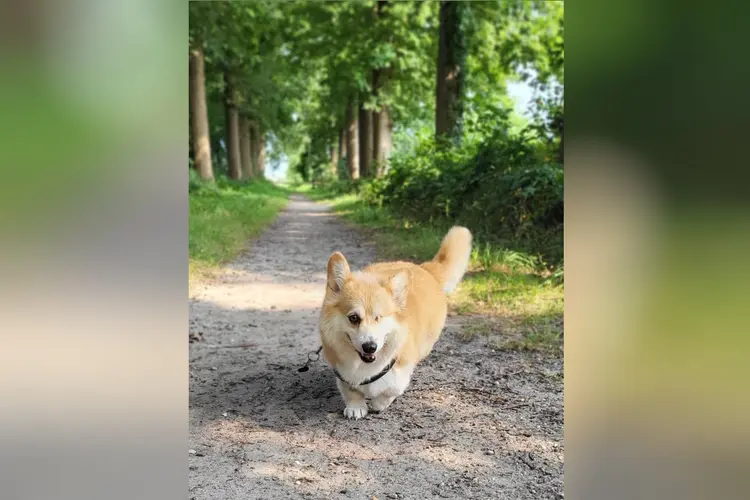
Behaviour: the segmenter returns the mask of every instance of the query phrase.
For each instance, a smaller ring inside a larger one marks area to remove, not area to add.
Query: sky
[[[531,87],[528,83],[519,81],[520,82],[509,82],[507,85],[507,94],[514,99],[515,106],[514,107],[516,113],[527,118],[531,117],[528,109],[532,99],[533,91]],[[266,172],[266,177],[273,181],[282,181],[286,180],[288,164],[286,157],[280,161],[278,168],[275,170],[268,168]]]

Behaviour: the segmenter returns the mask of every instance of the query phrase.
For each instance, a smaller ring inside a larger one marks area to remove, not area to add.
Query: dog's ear
[[[328,287],[332,289],[335,293],[339,293],[344,283],[350,276],[350,268],[344,256],[339,252],[335,252],[329,259],[327,269],[327,281]]]
[[[400,309],[404,309],[406,306],[406,301],[408,293],[409,276],[407,271],[401,271],[390,278],[388,284],[395,302]]]

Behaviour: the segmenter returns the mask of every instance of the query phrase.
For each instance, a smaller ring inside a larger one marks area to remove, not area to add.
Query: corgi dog
[[[319,322],[319,327],[323,356],[333,368],[339,390],[345,403],[344,416],[350,419],[359,419],[366,416],[369,408],[374,412],[382,412],[407,389],[415,366],[430,353],[444,326],[447,314],[446,294],[455,288],[466,272],[471,254],[472,236],[469,230],[455,225],[445,236],[438,252],[432,260],[419,265],[407,262],[390,262],[373,264],[359,271],[352,272],[345,257],[339,252],[332,253],[327,266],[327,286]]]

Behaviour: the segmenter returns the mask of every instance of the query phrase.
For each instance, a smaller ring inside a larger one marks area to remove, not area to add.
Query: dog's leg
[[[348,385],[337,379],[337,385],[346,405],[343,413],[346,418],[351,419],[359,419],[365,417],[368,412],[367,405],[363,394],[355,390],[351,389]]]
[[[404,393],[410,382],[411,375],[413,374],[414,367],[405,367],[394,372],[395,376],[390,386],[371,400],[370,405],[374,412],[383,412],[396,398]]]
[[[383,411],[394,401],[398,394],[393,394],[390,390],[380,394],[376,397],[371,400],[370,405],[373,411],[374,412],[378,413]]]

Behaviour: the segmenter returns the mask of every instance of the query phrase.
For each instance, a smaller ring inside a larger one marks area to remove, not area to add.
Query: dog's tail
[[[422,267],[428,271],[441,285],[443,290],[447,293],[453,291],[464,275],[468,267],[471,254],[472,235],[470,231],[464,227],[455,226],[449,230],[444,238],[437,254],[431,261],[422,264]]]

